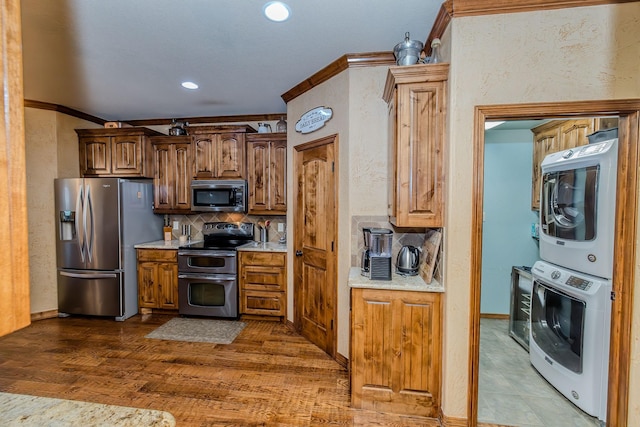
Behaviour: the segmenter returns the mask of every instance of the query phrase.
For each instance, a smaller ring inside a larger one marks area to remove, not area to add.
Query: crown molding
[[[276,121],[287,117],[286,111],[285,113],[272,113],[266,114],[244,115],[214,116],[192,117],[170,118],[156,118],[132,120],[128,120],[125,122],[134,126],[152,126],[171,125],[173,120],[184,122],[188,122],[190,125],[195,124],[230,123],[241,122],[253,122]]]
[[[452,7],[453,17],[473,16],[522,12],[568,8],[633,2],[638,0],[452,0]]]
[[[24,108],[31,108],[54,111],[58,112],[74,117],[92,122],[100,125],[104,125],[107,121],[107,120],[94,116],[82,112],[71,108],[56,104],[39,101],[24,99]]]
[[[388,65],[396,65],[396,61],[393,52],[369,52],[371,53],[349,54],[345,54],[330,64],[281,95],[282,99],[287,103],[292,100],[349,68]]]

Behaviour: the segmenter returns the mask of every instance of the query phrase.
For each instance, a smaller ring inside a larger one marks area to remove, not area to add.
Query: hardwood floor
[[[153,314],[133,317],[122,323],[109,319],[75,317],[47,319],[35,322],[28,327],[0,338],[0,391],[15,393],[168,411],[173,414],[179,426],[309,426],[331,424],[337,425],[396,426],[438,426],[438,422],[422,418],[387,414],[350,408],[348,372],[322,351],[281,323],[247,320],[247,325],[233,343],[228,345],[169,341],[144,338],[149,333],[173,316]]]

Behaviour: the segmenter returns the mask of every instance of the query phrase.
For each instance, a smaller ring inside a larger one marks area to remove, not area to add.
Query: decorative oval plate
[[[324,126],[327,121],[331,119],[332,115],[332,109],[324,107],[317,107],[303,114],[294,127],[296,131],[304,134],[312,132]]]

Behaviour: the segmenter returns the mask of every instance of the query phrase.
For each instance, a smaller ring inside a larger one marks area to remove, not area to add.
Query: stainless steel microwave
[[[247,198],[247,180],[193,180],[191,183],[191,211],[198,212],[246,212]]]

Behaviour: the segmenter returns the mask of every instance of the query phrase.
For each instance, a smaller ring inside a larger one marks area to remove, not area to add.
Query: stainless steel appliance
[[[191,190],[192,194],[191,203],[191,210],[195,212],[246,212],[247,198],[247,180],[193,180],[191,183]]]
[[[202,231],[205,240],[181,246],[178,251],[178,273],[179,315],[189,315],[234,318],[238,318],[238,310],[237,247],[250,242],[254,239],[254,223],[212,222],[205,223]]]
[[[392,230],[381,228],[363,228],[364,240],[365,245],[363,254],[362,263],[361,274],[373,280],[391,280],[391,254],[393,234]]]
[[[55,180],[55,207],[56,217],[58,310],[60,314],[74,314],[104,316],[113,316],[120,322],[138,313],[138,304],[135,244],[161,239],[162,233],[162,218],[153,214],[153,192],[151,180],[135,180],[115,178],[72,178]]]
[[[533,282],[531,271],[531,267],[525,266],[513,266],[511,274],[511,289],[510,302],[509,325],[509,335],[529,352],[530,321],[531,301],[531,297]]]
[[[402,247],[398,253],[396,264],[396,270],[398,274],[409,276],[417,275],[419,270],[420,254],[420,250],[416,247],[409,245],[407,245]]]

